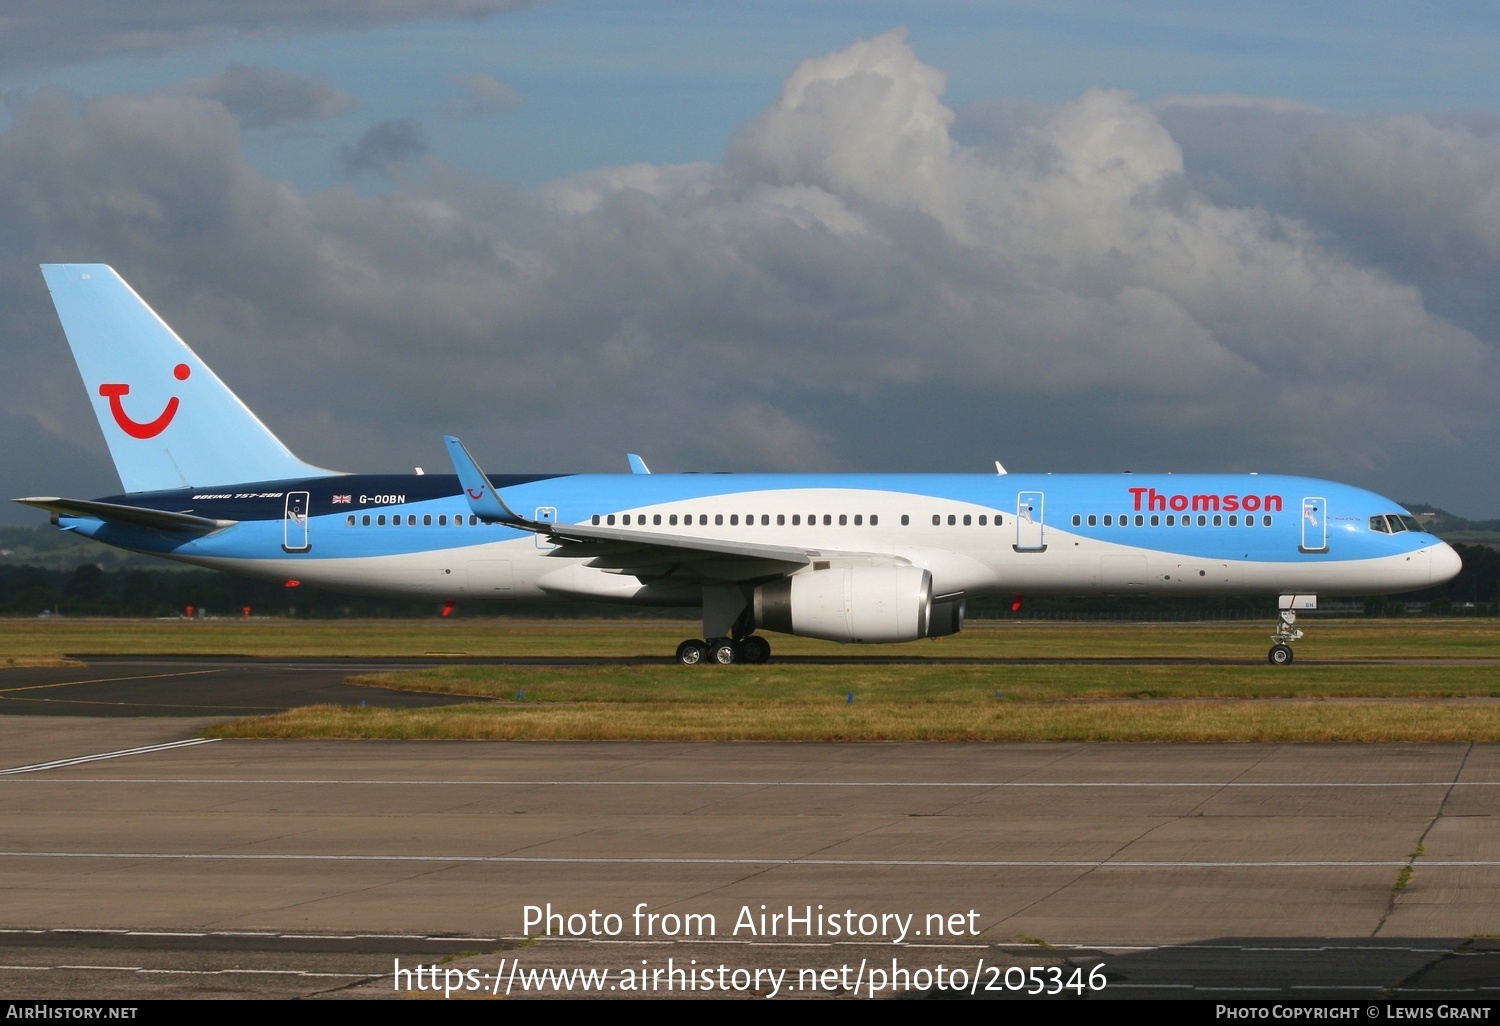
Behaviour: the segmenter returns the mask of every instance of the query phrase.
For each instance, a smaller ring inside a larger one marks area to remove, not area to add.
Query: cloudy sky
[[[1013,471],[1282,471],[1334,478],[1477,518],[1500,517],[1500,286],[1500,13],[1489,3],[800,2],[796,3],[242,0],[234,4],[0,0],[0,485],[5,495],[101,495],[119,488],[35,265],[57,261],[112,263],[302,458],[343,470],[448,469],[439,435],[456,432],[491,471],[619,471],[635,450],[657,470],[988,470],[996,458]],[[38,523],[42,515],[12,506],[0,517]]]

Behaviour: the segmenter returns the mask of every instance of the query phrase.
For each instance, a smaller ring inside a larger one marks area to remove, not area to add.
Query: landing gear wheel
[[[1293,660],[1293,652],[1290,646],[1278,643],[1270,648],[1268,655],[1268,660],[1271,665],[1289,665]]]
[[[740,657],[746,664],[763,664],[769,660],[771,653],[770,645],[765,639],[754,635],[750,635],[739,642]]]
[[[731,665],[737,661],[738,653],[736,646],[733,642],[727,639],[720,639],[709,644],[708,654],[711,661],[722,666]]]
[[[708,646],[702,641],[693,639],[681,642],[676,651],[676,660],[680,665],[693,666],[701,664],[708,657]]]

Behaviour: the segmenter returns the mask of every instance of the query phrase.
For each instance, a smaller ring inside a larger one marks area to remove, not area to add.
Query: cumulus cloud
[[[644,452],[655,469],[984,469],[997,456],[1014,470],[1282,470],[1334,477],[1488,516],[1500,507],[1500,488],[1475,468],[1489,465],[1500,328],[1480,303],[1461,316],[1435,307],[1440,270],[1474,259],[1473,281],[1493,272],[1491,132],[1433,117],[1401,122],[1241,106],[1260,133],[1188,121],[1206,106],[1154,109],[1121,92],[1096,90],[1061,105],[997,101],[955,111],[942,102],[943,79],[894,32],[800,64],[764,112],[738,131],[722,163],[601,168],[530,192],[424,159],[374,197],[345,187],[309,194],[259,176],[240,155],[241,126],[221,102],[182,94],[82,101],[52,90],[22,101],[0,147],[0,325],[22,355],[0,388],[5,410],[43,425],[57,443],[102,451],[34,269],[38,259],[112,262],[305,459],[355,470],[444,463],[437,435],[455,431],[495,470],[622,469],[625,450]],[[419,125],[383,122],[345,153],[351,172],[424,154]],[[1308,117],[1302,171],[1254,154],[1284,121]],[[1363,220],[1333,185],[1340,173],[1372,202],[1416,188],[1422,214],[1380,208]]]
[[[457,119],[466,119],[509,110],[521,105],[519,96],[505,84],[490,76],[481,73],[465,76],[450,76],[450,80],[466,92],[467,98],[462,102],[449,105],[446,112],[449,117]]]
[[[218,75],[190,80],[179,85],[172,91],[217,100],[247,128],[265,128],[311,122],[335,117],[353,107],[353,98],[330,84],[320,75],[304,77],[272,69],[234,64]]]
[[[1192,156],[1186,170],[1193,187],[1223,206],[1265,208],[1307,225],[1328,247],[1361,264],[1379,268],[1419,288],[1427,306],[1490,340],[1500,337],[1500,292],[1493,287],[1500,264],[1500,116],[1496,112],[1437,115],[1406,114],[1352,118],[1313,109],[1215,99],[1190,104],[1179,101],[1161,105],[1161,118]]]
[[[392,165],[410,161],[422,156],[428,151],[425,135],[419,123],[411,118],[385,120],[366,130],[355,143],[342,146],[338,153],[338,161],[345,174],[352,177],[367,172],[388,174]]]
[[[343,0],[242,0],[225,4],[206,4],[185,0],[134,0],[128,3],[101,4],[90,0],[48,0],[44,3],[0,0],[0,65],[13,73],[20,70],[125,56],[147,56],[180,49],[213,45],[237,38],[278,36],[298,32],[359,30],[407,20],[442,18],[480,18],[532,5],[533,0],[383,0],[377,3],[350,3]]]

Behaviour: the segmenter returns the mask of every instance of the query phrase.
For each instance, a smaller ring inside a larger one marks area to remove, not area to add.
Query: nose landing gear
[[[1268,662],[1273,665],[1289,665],[1293,660],[1293,651],[1289,644],[1303,637],[1303,631],[1295,627],[1297,613],[1291,608],[1280,609],[1278,626],[1272,637],[1276,643],[1268,651]]]

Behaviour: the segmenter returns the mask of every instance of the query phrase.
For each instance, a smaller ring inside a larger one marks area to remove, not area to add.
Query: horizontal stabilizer
[[[154,530],[189,533],[203,535],[232,526],[238,521],[207,518],[190,514],[103,502],[52,497],[31,497],[12,500],[18,503],[45,510],[59,516],[85,517]]]

